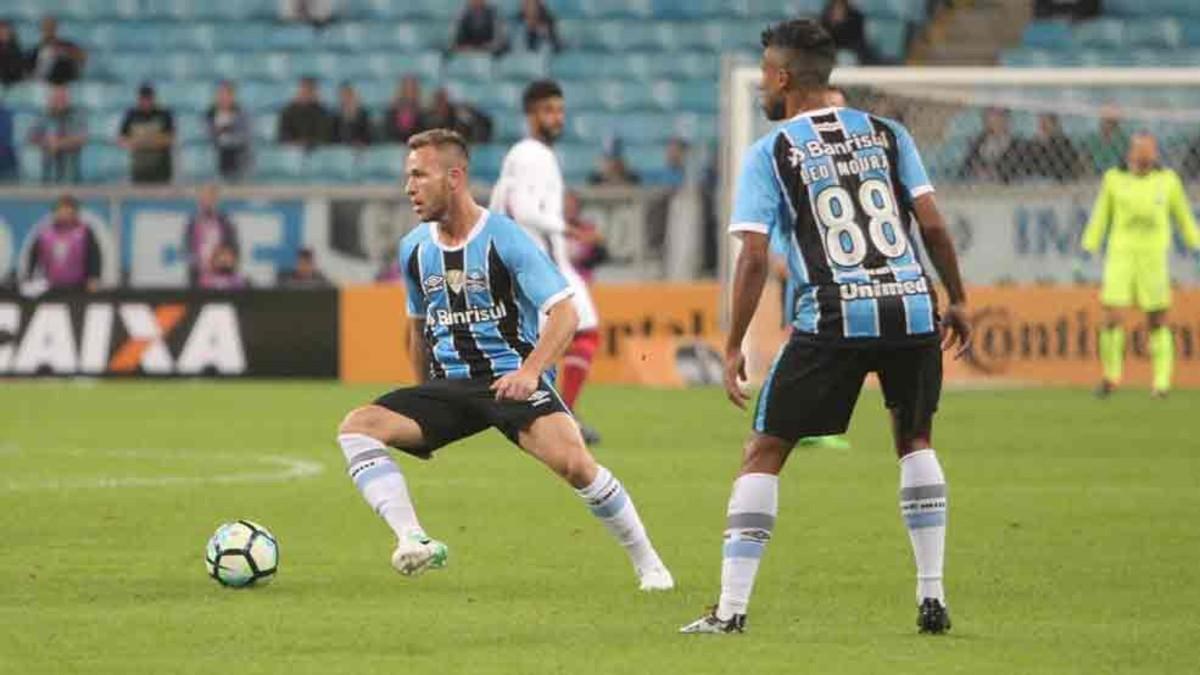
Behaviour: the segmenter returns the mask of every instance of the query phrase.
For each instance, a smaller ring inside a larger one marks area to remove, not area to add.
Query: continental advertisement
[[[293,377],[338,378],[351,383],[399,384],[413,382],[403,289],[394,285],[370,285],[331,290],[255,290],[237,293],[138,291],[26,297],[0,294],[0,377],[81,376],[132,377]],[[975,339],[973,352],[963,360],[946,359],[947,380],[987,385],[1028,384],[1087,385],[1098,380],[1097,334],[1103,320],[1095,289],[1089,287],[1025,286],[1017,287],[974,287],[970,292]],[[619,284],[598,286],[593,293],[601,315],[601,346],[594,359],[592,382],[678,387],[720,383],[721,368],[720,287],[713,282],[684,284]],[[1176,289],[1169,319],[1175,338],[1177,386],[1200,387],[1200,289]],[[787,335],[780,323],[779,290],[769,285],[747,344],[751,374],[762,374]],[[1149,358],[1145,321],[1135,314],[1130,316],[1125,382],[1136,387],[1149,382]]]

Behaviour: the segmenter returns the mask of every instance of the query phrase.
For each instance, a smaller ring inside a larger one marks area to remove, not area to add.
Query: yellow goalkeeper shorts
[[[1106,258],[1101,295],[1102,304],[1109,307],[1136,307],[1143,311],[1150,312],[1166,310],[1170,306],[1171,294],[1168,258],[1164,253],[1150,252],[1129,252],[1111,253]]]

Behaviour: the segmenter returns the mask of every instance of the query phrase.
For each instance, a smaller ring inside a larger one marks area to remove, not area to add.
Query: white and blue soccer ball
[[[273,579],[278,569],[279,557],[278,541],[270,531],[255,522],[244,519],[221,525],[207,543],[205,559],[208,575],[223,586],[239,588],[266,584]]]

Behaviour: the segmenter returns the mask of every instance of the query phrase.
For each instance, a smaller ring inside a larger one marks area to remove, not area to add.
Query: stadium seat
[[[495,69],[497,77],[508,79],[527,81],[543,77],[547,74],[549,67],[547,58],[544,54],[527,52],[510,54],[496,62]]]
[[[271,50],[290,51],[300,51],[312,48],[316,40],[314,33],[314,29],[306,25],[296,25],[272,26],[266,33],[266,48]]]
[[[1112,19],[1095,19],[1077,24],[1074,30],[1074,39],[1077,44],[1084,47],[1101,48],[1119,48],[1124,46],[1126,40],[1124,22]]]
[[[123,182],[128,180],[129,170],[129,157],[127,152],[113,145],[90,143],[83,150],[81,156],[81,170],[84,180],[91,182]]]
[[[206,82],[180,81],[168,81],[158,85],[156,93],[160,104],[174,111],[178,114],[182,112],[198,112],[206,110],[211,104],[215,93],[213,85]]]
[[[1129,44],[1135,47],[1149,47],[1165,49],[1173,49],[1183,44],[1183,32],[1181,24],[1175,19],[1168,18],[1164,19],[1150,19],[1130,21],[1126,25],[1126,37]]]
[[[307,173],[308,177],[317,181],[326,182],[348,183],[354,181],[360,173],[360,160],[359,151],[345,146],[327,146],[318,148],[309,154],[307,165]]]
[[[1053,50],[1070,49],[1073,45],[1070,25],[1064,21],[1033,21],[1027,25],[1023,33],[1022,44],[1027,47]]]
[[[162,32],[157,24],[142,21],[119,22],[111,26],[111,34],[112,46],[126,52],[157,52],[163,48],[162,38]]]
[[[1184,20],[1181,24],[1181,40],[1183,44],[1189,47],[1200,47],[1200,19]]]
[[[207,123],[200,113],[188,111],[175,113],[176,136],[178,143],[185,146],[208,143]]]
[[[18,149],[18,175],[21,182],[29,184],[34,184],[42,181],[42,154],[40,149],[35,146],[25,144]]]
[[[178,154],[179,167],[177,172],[184,182],[196,183],[213,179],[216,175],[216,160],[214,148],[207,145],[195,145],[183,148]]]
[[[250,124],[253,137],[256,141],[274,143],[277,137],[277,130],[278,122],[275,116],[267,114],[260,114],[258,115],[251,115]]]
[[[564,177],[569,184],[577,184],[582,182],[591,171],[595,168],[596,162],[601,153],[601,147],[598,141],[597,143],[564,143],[559,145],[556,151]]]
[[[116,53],[102,60],[105,66],[111,72],[119,73],[122,80],[130,84],[130,97],[136,83],[147,82],[158,82],[171,76],[165,61],[147,53]]]
[[[215,45],[217,49],[227,53],[251,52],[268,51],[267,29],[265,25],[256,23],[243,23],[239,22],[222,25],[215,35]]]
[[[129,93],[116,85],[104,83],[87,81],[74,85],[72,92],[73,101],[82,108],[88,110],[105,110],[118,109],[129,101]]]
[[[924,20],[926,15],[926,0],[858,0],[857,7],[865,16],[906,21],[907,22],[919,22]]]
[[[398,145],[378,145],[367,148],[363,157],[360,175],[375,181],[387,182],[398,181],[404,170],[407,154],[407,149]]]
[[[274,181],[287,182],[300,182],[306,177],[307,163],[306,153],[300,148],[289,146],[268,146],[260,151],[256,158],[256,172],[260,177]]]
[[[457,54],[447,59],[444,71],[446,77],[461,80],[480,82],[489,82],[492,78],[492,72],[493,58],[488,55],[464,54]]]
[[[693,112],[706,113],[715,113],[718,109],[720,91],[716,82],[709,79],[693,79],[676,82],[676,100],[680,109]]]
[[[907,49],[908,29],[907,23],[903,21],[871,18],[866,21],[865,30],[867,39],[878,56],[886,62],[897,63],[903,61]]]

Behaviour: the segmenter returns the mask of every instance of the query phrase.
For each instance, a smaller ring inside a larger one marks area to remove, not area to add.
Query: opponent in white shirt
[[[491,193],[490,210],[509,216],[524,228],[550,255],[574,292],[572,299],[579,317],[579,324],[574,340],[564,356],[559,388],[565,402],[572,410],[586,378],[599,341],[597,312],[586,283],[570,262],[567,244],[568,225],[565,221],[563,206],[565,186],[560,167],[551,145],[562,135],[565,122],[565,105],[561,88],[553,80],[538,80],[527,86],[522,98],[529,136],[514,145],[504,159],[499,177]],[[582,426],[589,443],[598,440],[593,431]]]

